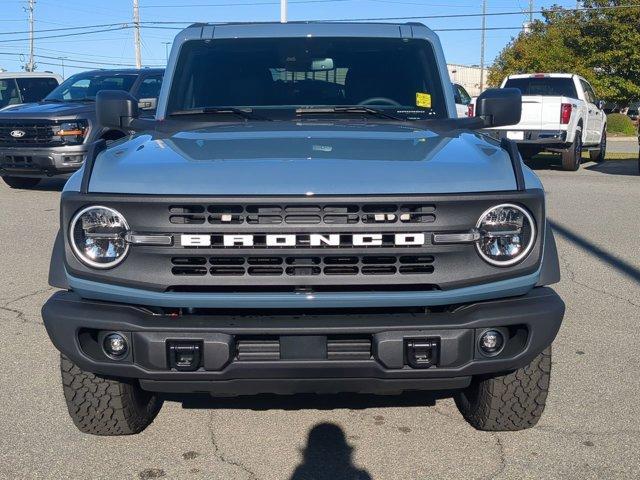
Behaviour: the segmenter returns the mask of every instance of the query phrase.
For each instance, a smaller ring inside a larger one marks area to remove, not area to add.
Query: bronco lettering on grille
[[[184,247],[220,247],[224,248],[243,247],[260,247],[264,248],[291,247],[372,247],[395,246],[425,246],[426,237],[425,233],[402,233],[390,234],[370,233],[368,234],[270,234],[262,235],[240,234],[226,234],[222,235],[208,234],[181,234],[180,239],[180,245]]]

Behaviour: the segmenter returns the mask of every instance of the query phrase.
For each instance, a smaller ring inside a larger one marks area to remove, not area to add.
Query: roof
[[[145,68],[139,69],[132,68],[128,69],[103,69],[91,70],[80,72],[86,74],[102,74],[106,75],[131,74],[156,74],[165,72],[163,68]]]
[[[292,22],[282,23],[278,22],[248,23],[196,23],[185,29],[177,36],[177,40],[224,38],[280,38],[303,37],[366,37],[399,38],[421,38],[436,39],[435,34],[423,24],[415,23],[376,23],[354,22]]]
[[[531,78],[541,76],[552,78],[571,78],[579,75],[568,73],[551,73],[538,72],[534,73],[522,74],[517,74],[509,75],[508,78]]]
[[[0,72],[0,79],[9,78],[55,78],[61,81],[62,77],[60,75],[50,72]]]

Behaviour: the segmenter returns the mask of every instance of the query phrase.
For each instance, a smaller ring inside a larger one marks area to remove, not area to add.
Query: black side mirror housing
[[[485,128],[514,125],[519,123],[521,119],[522,109],[522,97],[520,89],[508,88],[502,89],[489,89],[485,91],[477,98],[476,105],[476,117],[480,117],[483,120]]]
[[[111,90],[102,90],[97,93],[96,98],[96,109],[97,121],[100,126],[107,128],[125,130],[131,129],[132,125],[139,115],[138,100],[125,91]]]

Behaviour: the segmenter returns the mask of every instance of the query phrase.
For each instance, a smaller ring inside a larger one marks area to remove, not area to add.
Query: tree
[[[490,85],[498,85],[508,74],[540,72],[558,72],[575,73],[583,76],[592,84],[600,98],[625,105],[640,97],[640,8],[637,0],[586,0],[581,3],[586,10],[577,11],[554,7],[543,12],[543,19],[533,22],[529,33],[522,32],[503,49],[490,69],[488,80]]]

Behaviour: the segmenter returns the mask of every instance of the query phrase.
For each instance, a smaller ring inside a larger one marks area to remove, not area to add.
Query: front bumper
[[[281,393],[353,391],[371,393],[388,391],[465,388],[473,376],[509,371],[525,366],[555,339],[564,314],[564,303],[554,291],[548,288],[536,288],[522,296],[418,313],[400,309],[367,311],[350,309],[323,311],[206,311],[176,315],[155,313],[130,305],[84,300],[72,292],[58,292],[43,306],[42,314],[47,331],[56,348],[85,370],[107,376],[137,378],[146,390],[166,392],[206,392],[221,395],[251,394],[268,392]],[[202,366],[195,371],[179,371],[169,367],[168,342],[188,341],[202,345]],[[412,368],[407,361],[407,341],[425,338],[436,340],[439,345],[439,358],[436,365],[426,369]],[[501,329],[509,336],[504,349],[497,357],[484,357],[477,348],[477,339],[486,328]],[[123,360],[112,360],[103,353],[98,338],[111,331],[119,332],[128,338],[131,348]],[[338,349],[337,355],[328,354],[328,344],[371,342],[365,359],[360,350],[354,354]],[[259,354],[246,357],[241,354],[243,342],[276,346],[277,356]]]
[[[13,176],[46,177],[73,173],[81,167],[87,155],[89,144],[55,147],[0,147],[0,175]]]

